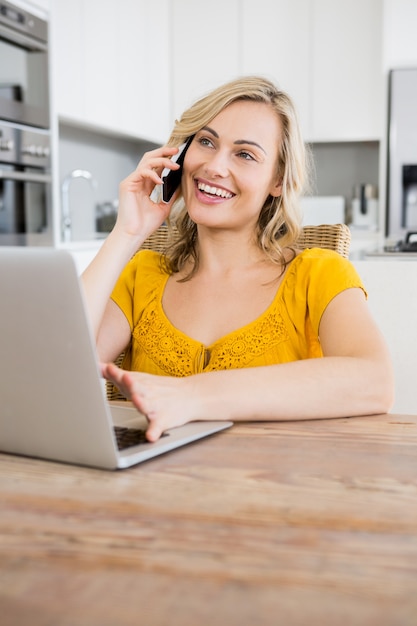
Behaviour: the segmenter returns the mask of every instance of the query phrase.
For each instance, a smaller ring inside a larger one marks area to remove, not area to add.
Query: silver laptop
[[[126,468],[232,426],[232,422],[194,422],[169,430],[155,443],[143,442],[143,432],[146,427],[146,418],[128,403],[107,403],[104,384],[100,375],[95,347],[84,304],[82,289],[73,258],[67,251],[48,248],[0,247],[0,451],[10,453],[108,469]]]

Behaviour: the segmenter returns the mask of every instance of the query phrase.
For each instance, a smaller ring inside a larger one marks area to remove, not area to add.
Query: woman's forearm
[[[300,419],[322,418],[384,413],[390,410],[393,402],[393,378],[389,359],[371,360],[356,357],[338,356],[312,359],[265,367],[223,371],[197,375],[194,381],[189,381],[200,398],[200,405],[207,419],[253,420]]]

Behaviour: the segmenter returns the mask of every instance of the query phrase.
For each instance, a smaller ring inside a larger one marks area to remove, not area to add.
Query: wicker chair
[[[297,248],[302,249],[316,247],[334,250],[344,257],[348,259],[350,246],[351,236],[350,229],[344,224],[325,224],[319,225],[304,226],[300,237],[297,243]],[[140,249],[150,249],[159,252],[163,252],[168,242],[169,231],[167,225],[162,225],[159,229],[152,234],[143,244]],[[106,392],[108,400],[125,400],[125,398],[112,383],[106,382]],[[123,362],[124,352],[114,361],[120,366]]]
[[[319,225],[304,226],[300,237],[297,243],[297,248],[302,249],[316,247],[334,250],[346,258],[348,258],[349,254],[351,237],[350,229],[344,224],[325,224]],[[168,229],[166,225],[162,225],[159,229],[152,234],[143,244],[141,249],[150,249],[159,252],[163,252],[168,242]]]

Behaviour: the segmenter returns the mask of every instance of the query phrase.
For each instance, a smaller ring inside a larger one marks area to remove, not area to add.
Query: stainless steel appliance
[[[43,128],[49,128],[49,92],[48,69],[48,22],[3,0],[0,0],[0,119]]]
[[[35,130],[24,129],[13,125],[0,124],[0,245],[47,245],[52,243],[51,187],[50,160],[50,140],[49,133]]]
[[[4,0],[0,0],[0,245],[49,245],[53,244],[51,197],[51,153],[48,68],[48,25],[46,21]]]
[[[387,159],[387,194],[386,237],[407,240],[407,233],[417,230],[417,68],[392,69],[389,76],[388,150]]]

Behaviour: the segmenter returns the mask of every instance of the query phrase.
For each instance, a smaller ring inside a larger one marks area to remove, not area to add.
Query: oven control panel
[[[44,169],[49,168],[50,160],[50,137],[48,133],[45,133],[33,131],[22,131],[20,150],[20,161],[22,165],[37,167],[40,167]]]
[[[48,132],[33,130],[28,130],[12,126],[0,125],[0,163],[13,164],[22,166],[46,169],[50,169],[50,136]]]

